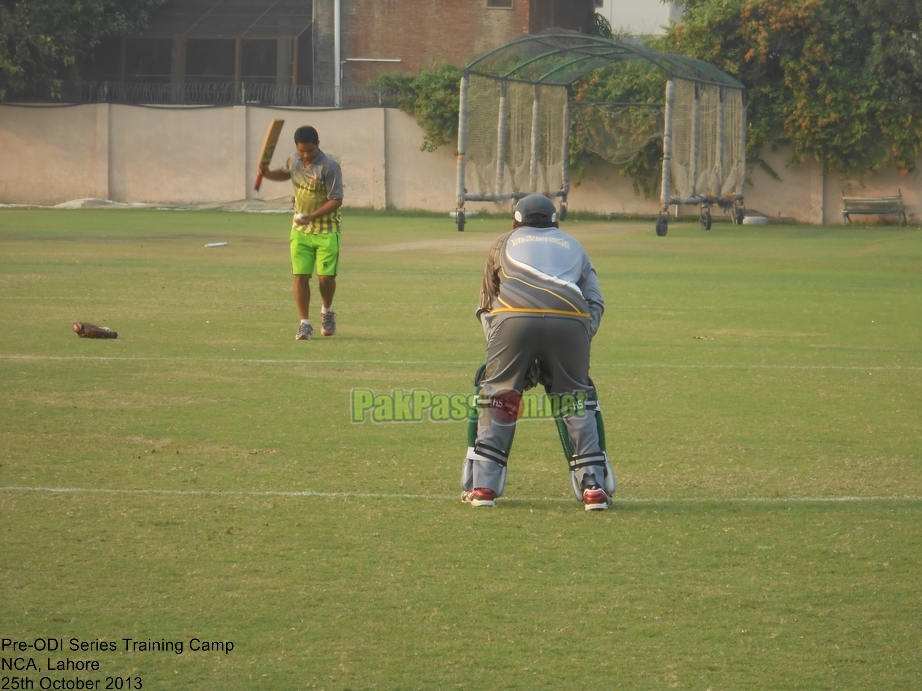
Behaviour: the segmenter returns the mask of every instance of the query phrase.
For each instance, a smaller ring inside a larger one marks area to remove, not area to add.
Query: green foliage
[[[574,117],[570,135],[570,162],[576,185],[583,179],[587,166],[596,160],[627,161],[620,167],[620,174],[632,181],[635,193],[650,197],[655,193],[661,173],[663,116],[661,108],[631,107],[593,114],[594,124],[584,128],[578,119]],[[588,103],[662,104],[665,78],[661,70],[645,60],[628,60],[611,67],[601,68],[586,76],[572,86],[573,101]],[[599,136],[588,138],[585,129],[593,129]],[[600,139],[607,140],[606,152],[600,148]]]
[[[871,172],[889,164],[904,172],[911,172],[922,149],[922,54],[919,47],[922,30],[922,9],[916,0],[690,0],[682,23],[673,27],[662,42],[661,48],[707,60],[740,79],[748,87],[748,154],[754,161],[763,147],[791,143],[794,162],[816,160],[827,170]]]
[[[384,96],[387,103],[413,115],[417,94],[413,86],[414,76],[399,72],[384,74],[371,81],[368,85],[380,90]]]
[[[661,179],[663,152],[663,140],[659,138],[646,145],[625,164],[620,169],[620,174],[630,180],[631,180],[635,194],[643,193],[645,198],[651,198],[656,192]]]
[[[78,59],[86,55],[102,37],[131,31],[146,25],[149,12],[166,0],[20,0],[0,0],[0,99],[4,99],[7,93],[30,89],[46,90],[52,96],[58,95],[62,84]]]
[[[747,87],[747,160],[764,166],[760,152],[790,143],[793,162],[818,161],[825,171],[872,172],[890,164],[905,173],[912,172],[922,151],[922,6],[915,0],[688,0],[682,22],[672,25],[665,36],[650,42],[653,48],[703,59],[741,80]],[[397,106],[416,117],[425,134],[423,149],[430,151],[456,138],[460,68],[447,65],[417,76],[389,75],[376,82],[397,92]],[[577,101],[629,101],[649,103],[663,101],[663,73],[633,66],[638,61],[629,61],[584,77],[572,87]],[[655,192],[660,174],[662,143],[657,140],[645,143],[620,171],[632,181],[636,190],[650,196]],[[573,121],[570,162],[577,185],[598,153],[585,144]],[[645,124],[639,122],[635,133],[643,133]]]
[[[589,34],[606,38],[612,38],[614,34],[609,20],[600,13],[593,13],[593,19],[589,27]]]
[[[431,152],[457,139],[458,125],[460,81],[462,74],[461,68],[445,63],[428,70],[421,70],[416,77],[399,73],[385,74],[370,82],[369,86],[380,88],[387,92],[398,108],[415,117],[424,134],[421,150]]]

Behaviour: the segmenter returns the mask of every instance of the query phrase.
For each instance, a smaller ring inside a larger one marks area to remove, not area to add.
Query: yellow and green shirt
[[[311,214],[321,207],[328,199],[343,199],[343,186],[341,169],[338,163],[329,156],[320,151],[312,163],[305,167],[297,154],[293,154],[286,160],[286,170],[290,173],[295,192],[294,201],[295,214]],[[341,231],[341,218],[339,208],[332,214],[322,216],[305,225],[294,224],[292,229],[311,234],[322,234]]]

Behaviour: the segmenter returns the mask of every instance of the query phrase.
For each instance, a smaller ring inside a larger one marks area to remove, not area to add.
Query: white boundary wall
[[[56,205],[77,199],[94,198],[126,203],[213,204],[250,200],[269,200],[286,207],[291,195],[291,184],[265,181],[258,193],[253,188],[257,157],[266,128],[273,118],[286,120],[272,166],[277,168],[294,149],[292,138],[295,128],[306,123],[318,128],[322,149],[342,163],[347,207],[413,209],[450,212],[455,209],[456,159],[453,146],[446,146],[433,153],[421,152],[422,132],[411,117],[395,109],[291,109],[244,106],[208,107],[169,107],[94,104],[69,106],[30,106],[0,105],[0,204]],[[817,163],[786,166],[791,152],[784,150],[765,156],[780,180],[751,165],[745,188],[747,210],[808,223],[840,224],[842,188],[857,196],[890,196],[900,188],[912,223],[922,221],[922,184],[916,175],[904,177],[892,169],[860,180],[822,172]],[[656,215],[660,200],[635,195],[630,182],[613,166],[601,163],[591,166],[579,185],[570,187],[569,211]],[[497,207],[467,203],[467,210]],[[875,223],[876,216],[857,219]],[[697,213],[692,207],[682,213]]]

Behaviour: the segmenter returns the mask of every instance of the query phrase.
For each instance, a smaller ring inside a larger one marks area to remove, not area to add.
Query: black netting
[[[311,25],[313,3],[308,0],[174,0],[152,13],[147,29],[138,35],[145,37],[228,38],[244,37],[251,38],[294,38],[299,36]]]
[[[645,60],[655,65],[670,77],[741,89],[744,85],[709,63],[692,58],[659,52],[638,43],[603,38],[554,29],[535,35],[525,36],[477,58],[466,66],[469,72],[497,78],[547,84],[568,85],[596,69],[627,60]]]

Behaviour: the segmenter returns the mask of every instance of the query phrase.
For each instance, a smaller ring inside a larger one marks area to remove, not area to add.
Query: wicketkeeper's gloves
[[[547,367],[541,362],[536,359],[530,366],[526,373],[523,389],[526,391],[540,384],[549,390],[551,385],[551,374]]]

